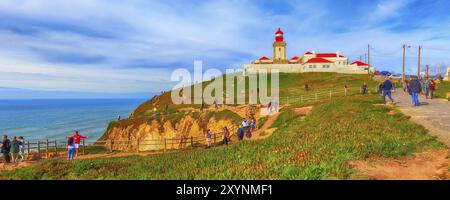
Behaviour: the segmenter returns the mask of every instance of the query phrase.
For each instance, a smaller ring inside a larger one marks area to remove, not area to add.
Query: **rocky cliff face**
[[[226,126],[234,134],[237,130],[239,124],[231,119],[225,119],[217,120],[214,116],[208,119],[204,118],[201,116],[196,118],[193,113],[184,115],[177,123],[173,124],[171,120],[165,119],[156,120],[156,119],[138,121],[136,120],[132,123],[128,125],[112,126],[105,134],[102,139],[108,141],[108,147],[111,147],[110,141],[113,142],[112,146],[113,150],[137,150],[139,140],[139,150],[143,151],[163,149],[175,149],[190,146],[191,137],[195,137],[194,141],[204,139],[204,134],[207,129],[211,129],[212,132],[217,134],[217,141],[221,140],[222,127]],[[180,146],[180,139],[184,137],[184,143]],[[198,141],[201,143],[205,143],[205,141]]]

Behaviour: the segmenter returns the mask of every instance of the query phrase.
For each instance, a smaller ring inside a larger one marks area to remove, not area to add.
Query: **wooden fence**
[[[358,88],[354,87],[355,88],[347,88],[347,91],[343,90],[345,89],[339,90],[325,90],[311,91],[310,94],[303,95],[293,96],[280,97],[280,101],[281,103],[292,104],[299,104],[315,102],[326,100],[329,100],[335,97],[340,97],[349,96],[362,93],[362,88]]]
[[[83,155],[91,148],[96,147],[103,148],[107,151],[116,151],[131,152],[133,151],[138,153],[143,152],[165,152],[175,150],[179,150],[198,147],[206,147],[207,141],[204,137],[192,137],[175,138],[144,140],[102,140],[92,141],[81,139],[81,142],[79,146],[79,154]],[[46,139],[47,140],[25,141],[27,158],[31,155],[35,155],[41,158],[48,158],[58,156],[66,156],[67,141],[50,140]],[[217,135],[219,134],[212,134],[211,143],[212,147],[215,147],[218,143],[222,142],[222,138]]]

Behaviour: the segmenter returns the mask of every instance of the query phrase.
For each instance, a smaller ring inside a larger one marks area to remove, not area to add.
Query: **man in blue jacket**
[[[385,105],[386,103],[386,96],[390,97],[389,98],[393,105],[394,103],[394,101],[391,94],[391,90],[393,89],[393,83],[388,79],[390,78],[386,76],[385,81],[382,83],[381,88],[381,89],[383,93],[383,101]]]
[[[412,98],[412,102],[414,105],[415,106],[420,106],[418,96],[422,89],[421,84],[421,82],[415,77],[414,79],[410,81],[409,86],[410,93]]]

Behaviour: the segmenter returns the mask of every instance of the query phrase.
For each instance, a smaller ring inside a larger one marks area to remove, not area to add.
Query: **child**
[[[73,137],[69,137],[68,139],[67,146],[68,156],[68,160],[74,159],[75,152],[74,139]]]
[[[228,145],[228,141],[230,136],[230,132],[228,131],[227,127],[224,127],[223,130],[223,144]]]

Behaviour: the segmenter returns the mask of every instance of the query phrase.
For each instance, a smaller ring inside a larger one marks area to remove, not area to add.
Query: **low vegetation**
[[[368,95],[343,98],[315,105],[312,113],[301,120],[302,116],[293,114],[293,107],[285,107],[276,123],[278,128],[269,139],[257,141],[246,141],[210,149],[198,149],[190,151],[144,156],[131,156],[99,159],[77,160],[71,162],[61,161],[45,161],[27,168],[5,171],[0,174],[0,179],[351,179],[355,178],[355,171],[348,166],[348,161],[359,160],[372,156],[386,156],[396,158],[402,157],[429,148],[436,149],[445,148],[433,138],[426,134],[425,128],[408,121],[407,117],[399,113],[391,115],[389,107],[375,106],[380,100],[374,95]]]

